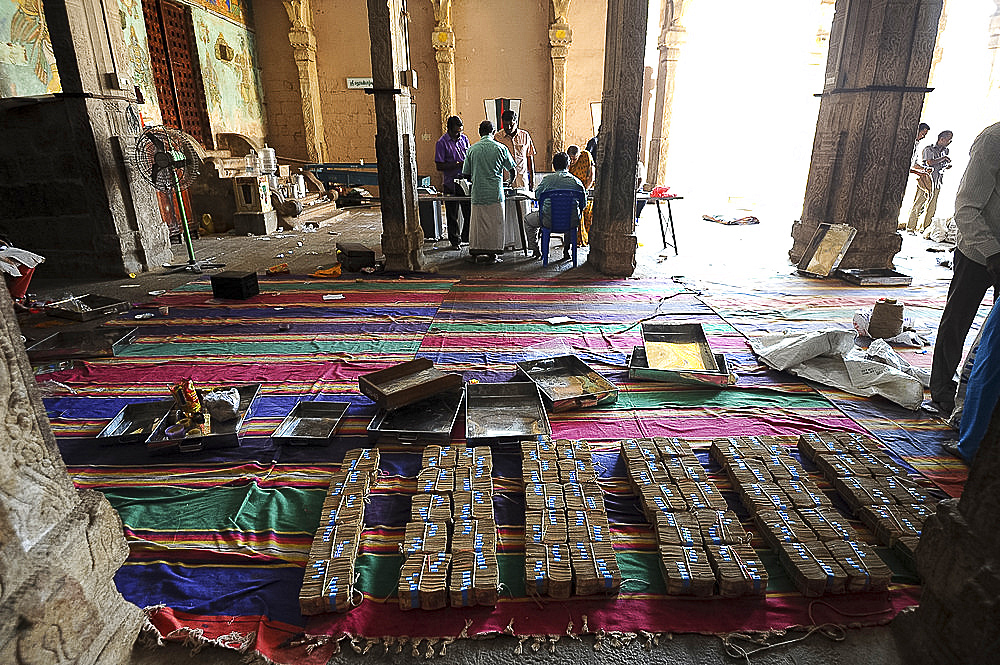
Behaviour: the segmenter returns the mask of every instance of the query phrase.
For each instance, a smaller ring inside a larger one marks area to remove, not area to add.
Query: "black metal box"
[[[343,268],[348,272],[357,272],[366,267],[371,268],[375,268],[375,251],[360,243],[337,243],[337,257]]]
[[[247,299],[259,293],[259,284],[257,274],[253,272],[225,271],[211,276],[213,297],[221,299]]]

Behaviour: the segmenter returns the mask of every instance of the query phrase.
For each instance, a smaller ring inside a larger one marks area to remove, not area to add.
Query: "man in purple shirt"
[[[460,177],[466,155],[470,144],[467,136],[462,133],[464,122],[457,116],[452,116],[447,119],[447,132],[437,140],[435,150],[435,162],[438,170],[442,172],[443,180],[442,188],[445,194],[463,194],[456,189],[455,178]],[[448,233],[448,237],[453,249],[459,250],[462,243],[469,243],[469,226],[471,215],[470,201],[445,201]],[[463,215],[463,226],[459,233],[458,214],[460,207]]]

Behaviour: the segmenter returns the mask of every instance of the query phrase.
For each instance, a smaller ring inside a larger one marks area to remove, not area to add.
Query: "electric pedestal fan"
[[[181,224],[188,257],[187,264],[165,264],[169,274],[186,270],[200,274],[204,269],[221,268],[226,264],[196,260],[188,223],[182,192],[194,182],[200,171],[201,159],[195,146],[194,139],[180,130],[162,126],[149,127],[138,136],[135,151],[135,165],[139,172],[158,190],[175,194],[181,218]]]

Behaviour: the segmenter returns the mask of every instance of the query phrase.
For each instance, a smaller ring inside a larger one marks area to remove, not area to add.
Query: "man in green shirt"
[[[503,170],[514,172],[515,165],[509,150],[493,138],[495,129],[491,121],[485,120],[479,125],[480,140],[469,148],[463,164],[463,175],[472,181],[471,191],[470,254],[491,256],[491,262],[498,262],[504,250],[504,213]]]

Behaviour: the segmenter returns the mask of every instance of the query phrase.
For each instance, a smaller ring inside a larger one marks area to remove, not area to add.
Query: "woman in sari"
[[[596,177],[596,171],[592,155],[586,150],[582,150],[576,145],[570,145],[566,151],[570,160],[569,173],[577,177],[587,190],[593,189]],[[580,220],[580,227],[578,235],[578,246],[586,246],[589,241],[589,231],[592,221],[592,201],[588,200]]]

